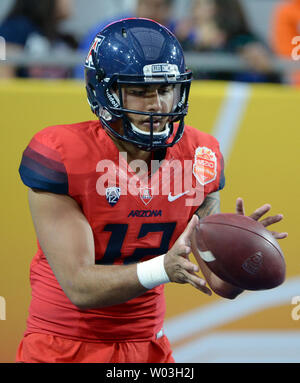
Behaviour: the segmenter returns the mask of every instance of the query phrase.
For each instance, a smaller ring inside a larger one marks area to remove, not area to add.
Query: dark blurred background
[[[291,59],[292,50],[296,47],[292,44],[292,38],[300,34],[300,0],[87,0],[1,0],[0,5],[0,36],[4,37],[6,42],[6,60],[1,62],[0,77],[63,78],[83,79],[83,70],[82,61],[95,34],[107,24],[120,18],[134,16],[151,18],[167,26],[179,39],[186,53],[187,63],[193,70],[195,79],[236,81],[255,83],[288,83],[294,85],[300,85],[300,77],[296,67],[297,62]]]

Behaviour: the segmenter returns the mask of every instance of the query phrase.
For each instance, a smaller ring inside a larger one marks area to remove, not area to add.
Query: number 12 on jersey
[[[149,255],[155,256],[165,254],[169,249],[170,241],[176,226],[176,222],[169,222],[167,223],[146,223],[142,224],[137,239],[142,238],[153,233],[162,232],[161,242],[159,247],[151,248],[136,248],[132,254],[124,259],[124,264],[137,263],[143,258]],[[102,231],[111,232],[110,238],[104,255],[100,260],[96,260],[95,264],[113,264],[116,260],[121,258],[122,254],[121,252],[128,228],[128,224],[107,224]]]

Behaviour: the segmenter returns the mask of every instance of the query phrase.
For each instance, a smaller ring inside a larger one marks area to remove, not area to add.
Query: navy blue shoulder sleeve
[[[41,142],[35,136],[25,150],[23,154],[19,170],[20,175],[23,182],[26,186],[58,194],[68,194],[68,177],[66,169],[59,152],[53,148],[53,143],[47,138],[47,142]]]

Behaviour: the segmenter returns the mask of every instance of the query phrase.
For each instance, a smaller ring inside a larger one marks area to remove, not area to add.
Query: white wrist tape
[[[164,258],[165,254],[162,255],[147,261],[143,262],[137,264],[137,275],[140,282],[146,289],[151,289],[159,285],[164,284],[170,282],[170,280],[165,270],[164,265]]]

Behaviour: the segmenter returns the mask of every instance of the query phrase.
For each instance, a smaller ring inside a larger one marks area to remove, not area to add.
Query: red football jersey
[[[20,169],[21,178],[27,186],[61,194],[67,194],[77,201],[92,228],[95,246],[95,263],[103,265],[136,263],[166,253],[184,230],[191,217],[202,203],[206,195],[224,188],[223,159],[216,139],[212,136],[187,126],[180,142],[166,150],[163,162],[153,156],[152,168],[144,169],[146,177],[135,172],[144,165],[138,162],[127,164],[125,152],[121,154],[112,140],[102,127],[99,121],[89,121],[82,123],[49,127],[36,134],[24,152]],[[162,285],[148,291],[144,294],[123,304],[97,309],[81,310],[71,303],[57,281],[39,245],[38,250],[31,263],[30,276],[32,296],[26,333],[36,332],[57,335],[67,338],[93,341],[108,340],[140,340],[151,339],[163,326],[165,303]]]

